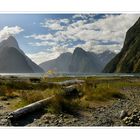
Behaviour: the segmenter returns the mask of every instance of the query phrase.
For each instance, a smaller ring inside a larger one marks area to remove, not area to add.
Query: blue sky
[[[62,53],[67,52],[72,52],[76,47],[80,47],[88,51],[92,51],[96,53],[100,53],[106,50],[109,50],[117,53],[121,50],[125,36],[126,31],[135,23],[139,16],[138,14],[0,14],[0,41],[4,40],[10,35],[15,36],[19,44],[19,46],[34,62],[39,63],[58,57]]]

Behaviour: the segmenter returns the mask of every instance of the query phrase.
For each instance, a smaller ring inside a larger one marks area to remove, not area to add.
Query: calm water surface
[[[42,73],[0,73],[0,76],[10,76],[25,77],[41,77],[45,76],[52,77],[59,77],[63,76],[66,77],[64,76],[73,77],[86,77],[91,76],[95,77],[95,76],[99,77],[103,77],[105,76],[110,77],[115,76],[119,76],[126,77],[124,76],[132,77],[136,76],[140,77],[140,73],[134,73],[136,74],[130,73],[99,73],[87,74],[83,73],[81,74],[67,73],[60,73],[53,75],[49,75]]]

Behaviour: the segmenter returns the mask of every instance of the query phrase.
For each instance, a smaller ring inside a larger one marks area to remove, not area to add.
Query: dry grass
[[[100,105],[100,104],[105,103],[103,104],[108,104],[108,102],[126,98],[126,95],[120,93],[120,89],[126,87],[140,87],[140,82],[131,82],[130,79],[124,78],[118,78],[118,77],[114,79],[111,77],[107,78],[103,77],[98,78],[96,77],[89,77],[77,78],[85,80],[85,83],[81,86],[76,87],[83,95],[84,96],[74,98],[72,99],[66,98],[63,94],[64,91],[62,87],[51,84],[49,82],[53,82],[68,80],[73,78],[67,77],[59,77],[57,78],[52,78],[42,79],[38,81],[35,83],[33,78],[33,82],[29,81],[19,81],[21,82],[15,81],[0,81],[0,97],[16,98],[21,100],[15,104],[15,107],[18,108],[23,106],[54,95],[56,95],[56,96],[51,102],[47,108],[47,111],[53,113],[58,113],[63,112],[72,114],[73,113],[77,112],[77,110],[81,109],[85,109],[90,106],[91,103],[95,103],[95,102]]]
[[[63,93],[63,90],[59,87],[55,88],[57,87],[53,88],[47,88],[47,89],[43,91],[37,90],[26,91],[26,90],[21,91],[21,94],[20,92],[19,96],[23,102],[27,102],[28,104],[31,103],[44,99],[50,97],[50,96],[59,94]]]
[[[80,109],[79,99],[75,99],[71,100],[66,98],[63,96],[59,94],[58,93],[55,97],[50,103],[47,107],[47,112],[54,113],[65,113],[72,114],[76,114],[77,110]]]
[[[104,101],[111,100],[119,98],[124,98],[124,95],[120,93],[119,89],[116,88],[107,84],[103,84],[89,83],[85,83],[83,87],[82,85],[81,92],[83,92],[85,96],[85,98],[86,100],[91,101],[97,100],[100,101]]]

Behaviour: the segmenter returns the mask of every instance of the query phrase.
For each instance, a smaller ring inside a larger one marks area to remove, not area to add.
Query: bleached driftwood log
[[[22,108],[20,108],[14,111],[9,114],[10,118],[13,119],[19,118],[25,115],[33,112],[43,108],[47,106],[46,105],[56,96],[51,96],[51,97],[44,99],[28,105]],[[77,90],[75,85],[72,85],[70,84],[79,84],[84,82],[84,80],[66,80],[68,81],[60,82],[55,82],[55,83],[60,85],[64,85],[68,87],[65,87],[64,89],[64,93],[61,95],[69,98],[75,98],[80,96],[78,95],[80,95],[78,90]],[[72,86],[68,86],[67,86],[68,85],[70,85]]]
[[[15,119],[23,116],[30,113],[43,108],[44,107],[48,104],[50,100],[51,100],[56,96],[51,96],[51,97],[38,101],[34,103],[28,105],[22,108],[20,108],[14,111],[9,114],[10,118],[11,119]]]
[[[84,83],[86,81],[82,80],[74,79],[72,80],[68,80],[60,82],[53,82],[53,84],[64,86],[69,86],[70,85]]]
[[[82,96],[82,93],[76,88],[80,85],[81,87],[82,84],[75,84],[73,85],[72,85],[64,87],[64,91],[63,95],[66,97],[71,98],[69,99],[77,98]]]

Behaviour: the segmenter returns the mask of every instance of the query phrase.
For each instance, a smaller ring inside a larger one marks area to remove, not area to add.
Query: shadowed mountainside
[[[0,44],[0,72],[3,73],[38,73],[43,72],[43,69],[41,68],[36,64],[29,59],[20,48],[19,49],[18,43],[14,37],[12,36],[11,36],[6,40],[2,41]]]
[[[116,72],[125,73],[136,73],[140,72],[140,17],[135,24],[127,31],[123,47],[120,53],[118,54],[108,63],[103,71],[103,72],[110,73]]]
[[[101,72],[104,67],[115,55],[115,53],[109,51],[105,51],[105,52],[98,54],[93,53],[95,52],[88,52],[84,50],[81,48],[76,48],[73,53],[69,53],[69,52],[61,54],[58,58],[48,61],[41,63],[40,65],[44,70],[45,71],[53,70],[57,72],[80,73],[97,73]]]

